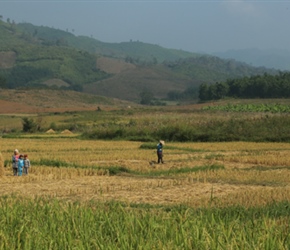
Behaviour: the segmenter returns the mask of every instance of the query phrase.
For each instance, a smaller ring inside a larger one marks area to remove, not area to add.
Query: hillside
[[[0,45],[0,79],[6,79],[0,82],[1,87],[15,88],[22,87],[42,87],[47,80],[58,79],[63,81],[66,89],[81,90],[83,84],[99,80],[110,76],[103,71],[96,69],[96,56],[85,51],[77,50],[73,48],[62,46],[54,46],[46,45],[32,35],[22,32],[18,26],[5,23],[0,21],[1,44]]]
[[[232,60],[225,60],[215,57],[202,56],[191,58],[183,59],[173,62],[166,62],[162,64],[147,66],[130,66],[126,63],[115,59],[110,59],[108,64],[102,63],[99,67],[106,72],[111,73],[115,70],[119,74],[115,74],[111,77],[94,83],[84,85],[83,91],[89,93],[95,93],[102,95],[138,102],[140,98],[140,93],[145,89],[151,90],[155,98],[160,99],[167,98],[168,93],[172,91],[174,92],[181,93],[193,87],[197,87],[202,83],[213,84],[220,81],[224,81],[227,79],[241,78],[245,76],[262,75],[266,72],[269,74],[276,74],[277,70],[272,70],[261,67],[257,68],[251,67],[244,63],[239,63]],[[108,61],[108,59],[103,58],[102,61]]]
[[[34,113],[53,112],[78,111],[93,110],[99,110],[97,109],[107,110],[133,107],[136,105],[129,102],[116,99],[99,96],[72,91],[67,90],[31,89],[30,90],[0,89],[0,114]]]
[[[146,89],[152,93],[154,98],[161,99],[167,98],[169,92],[176,92],[181,93],[193,88],[197,89],[200,84],[205,82],[211,84],[217,81],[224,81],[229,78],[237,78],[265,73],[272,74],[278,74],[277,70],[253,67],[249,65],[232,60],[224,60],[216,57],[205,55],[200,55],[179,50],[166,49],[156,45],[133,41],[115,44],[102,42],[93,38],[76,36],[69,32],[51,28],[24,23],[17,24],[0,21],[0,32],[1,36],[0,51],[0,88],[43,88],[72,90],[122,99],[136,102],[140,102],[140,93]]]
[[[76,36],[69,32],[47,27],[37,26],[27,23],[21,23],[17,25],[21,31],[34,37],[51,45],[62,43],[61,44],[81,50],[108,57],[125,59],[136,62],[162,62],[166,60],[170,61],[195,56],[199,54],[173,49],[167,49],[157,45],[145,43],[138,41],[133,41],[118,43],[108,43],[102,42],[91,37],[80,36]]]
[[[195,83],[194,81],[188,77],[182,75],[180,76],[172,72],[161,65],[157,66],[137,67],[119,73],[109,78],[90,84],[86,84],[84,87],[84,91],[88,93],[97,93],[100,95],[108,96],[132,101],[139,102],[140,97],[140,93],[145,90],[149,90],[153,93],[154,97],[159,99],[166,98],[169,91],[182,91]]]

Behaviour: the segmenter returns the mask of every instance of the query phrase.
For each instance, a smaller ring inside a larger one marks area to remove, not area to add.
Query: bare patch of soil
[[[16,59],[16,53],[12,51],[1,51],[0,54],[0,68],[5,69],[12,68],[14,66]]]
[[[128,63],[118,59],[109,58],[103,57],[101,57],[97,59],[97,68],[106,72],[106,73],[117,74],[122,72],[123,71],[136,68],[136,66],[132,64]]]

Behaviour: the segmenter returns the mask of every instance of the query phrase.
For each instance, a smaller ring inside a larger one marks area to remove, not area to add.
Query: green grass
[[[184,205],[172,206],[150,206],[109,202],[105,203],[91,202],[85,204],[61,202],[57,200],[40,198],[30,199],[2,196],[0,200],[0,249],[39,249],[160,249],[242,249],[246,250],[259,249],[271,250],[276,249],[289,249],[290,244],[289,229],[290,202],[275,203],[262,207],[245,208],[239,206],[223,208],[207,208],[193,209]]]
[[[176,175],[181,174],[202,171],[212,171],[217,170],[224,169],[224,167],[225,166],[216,164],[200,166],[191,167],[187,167],[175,169],[163,170],[158,170],[152,169],[149,173],[145,173],[137,171],[134,171],[122,166],[112,166],[108,167],[94,166],[88,166],[80,165],[73,163],[65,162],[60,160],[54,159],[44,159],[37,161],[32,162],[35,165],[46,166],[60,168],[76,168],[85,169],[102,170],[106,171],[111,175],[117,175],[122,173],[126,173],[131,174],[137,176],[145,176],[149,177],[166,176]]]

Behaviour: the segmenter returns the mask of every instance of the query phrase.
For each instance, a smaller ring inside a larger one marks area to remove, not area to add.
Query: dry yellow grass
[[[156,158],[155,150],[140,149],[141,142],[114,141],[93,141],[79,140],[75,138],[59,138],[23,139],[1,139],[1,148],[4,159],[10,161],[14,148],[18,148],[21,153],[28,153],[32,165],[29,176],[13,177],[10,164],[5,169],[5,173],[1,180],[0,189],[2,194],[10,194],[15,193],[29,197],[44,196],[70,200],[117,200],[125,202],[160,204],[185,204],[196,207],[208,205],[225,206],[231,204],[237,204],[246,206],[261,205],[275,201],[290,200],[290,171],[289,167],[290,157],[287,153],[290,149],[290,144],[284,143],[248,143],[244,142],[212,143],[166,143],[164,150],[164,156],[165,164],[155,164]],[[222,165],[226,168],[224,170],[191,172],[180,174],[168,175],[169,170],[185,168],[194,168],[211,164]],[[85,167],[81,168],[48,167],[34,164],[43,159],[50,159]],[[140,175],[124,173],[111,177],[105,167],[125,167],[136,172]],[[162,175],[153,175],[157,171],[165,171]],[[91,169],[92,166],[102,167],[102,169]],[[263,166],[263,171],[256,169]]]

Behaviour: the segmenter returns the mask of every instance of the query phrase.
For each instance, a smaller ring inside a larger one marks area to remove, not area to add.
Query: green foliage
[[[192,79],[199,80],[199,83],[206,82],[212,84],[219,81],[224,81],[230,78],[234,78],[238,79],[242,77],[256,75],[260,75],[266,72],[269,74],[277,74],[279,71],[267,69],[262,67],[256,68],[243,63],[232,60],[224,60],[217,57],[208,56],[204,55],[199,55],[199,56],[188,58],[178,60],[174,62],[165,62],[164,65],[169,68],[173,71],[177,73],[189,76]]]
[[[28,132],[32,133],[37,131],[38,130],[38,126],[37,123],[31,118],[25,117],[22,119],[23,131],[24,132]]]
[[[0,75],[6,74],[5,78],[7,82],[2,81],[1,85],[6,84],[9,88],[13,88],[25,86],[39,86],[45,81],[51,79],[60,79],[69,84],[68,90],[69,89],[80,91],[82,90],[82,85],[102,79],[108,76],[107,74],[96,69],[96,56],[84,51],[80,51],[73,48],[66,47],[60,44],[54,44],[48,43],[41,44],[42,40],[38,40],[37,33],[41,34],[41,31],[30,33],[28,31],[24,31],[20,24],[16,25],[15,33],[7,32],[7,24],[3,23],[0,23],[1,38],[0,51],[14,51],[17,56],[16,62],[12,68],[0,70]],[[54,29],[50,29],[51,31],[55,31]]]
[[[0,88],[6,88],[7,86],[7,80],[5,76],[4,75],[0,75]]]
[[[153,93],[149,90],[148,89],[144,89],[140,94],[141,101],[139,102],[143,105],[150,105],[150,104],[152,101],[154,97]]]
[[[290,129],[289,125],[290,121],[290,117],[286,115],[269,116],[265,115],[254,119],[245,117],[231,118],[227,120],[215,118],[200,123],[191,123],[187,121],[172,122],[170,119],[163,125],[157,128],[154,123],[150,124],[136,124],[131,126],[123,125],[113,125],[105,127],[99,127],[92,131],[87,131],[82,134],[82,138],[89,139],[134,139],[141,141],[157,141],[161,138],[166,141],[174,141],[185,142],[189,141],[208,142],[231,141],[253,141],[260,142],[264,141],[275,142],[290,142]],[[143,146],[155,148],[155,145],[152,146],[148,145]]]
[[[224,82],[218,82],[214,84],[208,86],[205,84],[201,85],[199,91],[199,97],[201,101],[213,100],[217,100],[226,97],[249,98],[290,98],[290,72],[280,73],[281,74],[276,75],[272,75],[264,73],[263,75],[258,75],[249,77],[245,77],[237,79],[230,79]]]
[[[109,167],[108,170],[110,175],[113,176],[111,175],[116,175],[120,173],[129,173],[130,171],[130,170],[124,167]]]
[[[29,84],[37,83],[41,79],[45,80],[47,76],[52,74],[48,68],[38,68],[27,66],[15,66],[10,72],[10,74],[8,80],[8,84],[9,88],[16,88],[22,86],[22,87],[29,86]]]
[[[119,43],[107,43],[99,41],[91,37],[79,36],[75,36],[72,31],[64,31],[48,27],[37,26],[27,23],[20,23],[18,25],[22,32],[28,33],[35,38],[44,41],[48,44],[53,45],[57,45],[60,43],[77,49],[86,51],[90,53],[96,53],[105,56],[118,58],[122,58],[129,62],[139,64],[155,64],[158,62],[162,62],[165,60],[174,60],[194,56],[197,54],[180,50],[170,49],[165,49],[158,45],[149,44],[137,41],[131,41]]]
[[[174,90],[168,92],[167,95],[168,100],[174,101],[181,100],[181,101],[186,100],[193,100],[191,99],[197,100],[198,98],[199,89],[198,86],[190,86],[192,87],[187,87],[184,91],[180,91]]]

